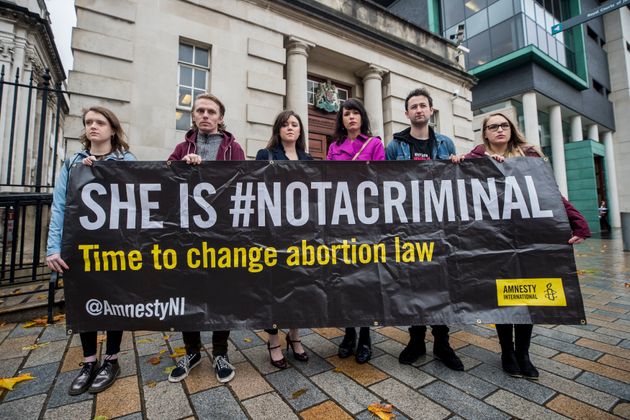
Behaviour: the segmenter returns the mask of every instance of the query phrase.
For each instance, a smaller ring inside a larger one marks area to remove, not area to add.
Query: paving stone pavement
[[[452,372],[432,356],[431,334],[427,334],[427,354],[412,366],[399,364],[397,358],[408,338],[407,328],[390,326],[372,329],[374,356],[368,364],[358,365],[351,359],[339,359],[335,353],[344,331],[336,328],[302,329],[303,344],[312,358],[305,364],[288,355],[289,368],[281,371],[270,364],[262,331],[233,331],[228,353],[237,370],[235,380],[225,385],[215,379],[210,356],[211,333],[202,333],[202,340],[206,344],[203,361],[184,382],[174,384],[167,382],[168,370],[176,364],[170,354],[183,345],[180,333],[143,331],[125,332],[120,356],[121,376],[111,388],[96,396],[89,394],[71,397],[66,390],[77,373],[82,356],[78,336],[66,336],[64,323],[25,329],[24,324],[0,323],[0,378],[30,372],[36,379],[18,383],[13,391],[0,391],[0,419],[93,419],[98,416],[128,420],[208,418],[227,419],[320,419],[376,418],[366,409],[370,403],[393,403],[396,419],[557,418],[628,418],[630,414],[630,253],[622,253],[620,239],[591,239],[576,247],[575,251],[588,325],[536,325],[531,350],[532,361],[540,370],[540,381],[511,378],[501,371],[499,347],[494,327],[490,325],[452,327],[452,343],[465,365],[465,372]]]

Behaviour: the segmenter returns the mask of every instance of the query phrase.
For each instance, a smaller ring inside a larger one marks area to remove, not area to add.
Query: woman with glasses
[[[478,145],[469,154],[452,157],[452,161],[456,164],[466,158],[482,158],[488,156],[502,163],[506,158],[517,157],[543,157],[542,153],[534,146],[527,143],[524,137],[511,120],[501,113],[493,113],[484,119],[482,127],[483,144]],[[530,360],[528,352],[532,335],[533,325],[529,324],[497,324],[496,328],[502,352],[501,358],[503,370],[510,375],[516,377],[524,377],[528,379],[538,379],[539,373]],[[567,242],[573,245],[583,242],[586,238],[591,236],[590,230],[586,221],[579,211],[572,206],[563,196],[562,198],[572,231],[572,236]]]

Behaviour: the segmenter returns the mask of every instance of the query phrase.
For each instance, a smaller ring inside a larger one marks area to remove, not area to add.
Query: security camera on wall
[[[457,48],[460,51],[464,53],[470,53],[470,49],[466,47],[463,45],[458,45]]]

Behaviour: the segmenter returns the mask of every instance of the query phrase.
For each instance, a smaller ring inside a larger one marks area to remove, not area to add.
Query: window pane
[[[338,97],[340,100],[344,100],[348,99],[348,91],[344,89],[339,89],[338,92]]]
[[[493,26],[507,19],[513,15],[512,0],[500,0],[488,8],[489,18],[489,25]]]
[[[538,25],[543,26],[545,26],[545,12],[542,6],[541,6],[537,3],[534,4],[535,8],[535,13],[536,17],[535,19]]]
[[[181,87],[180,85],[179,90],[178,105],[181,106],[190,108],[192,104],[191,88]]]
[[[464,20],[465,16],[463,0],[450,0],[449,3],[449,7],[444,8],[444,27],[451,27]]]
[[[490,59],[490,46],[489,31],[486,31],[468,40],[468,47],[471,51],[469,55],[469,64],[470,68],[474,68],[480,65],[487,63]]]
[[[184,131],[188,130],[191,126],[191,122],[190,113],[185,111],[181,111],[180,110],[176,111],[176,129]]]
[[[196,88],[205,90],[206,88],[206,72],[202,70],[199,70],[195,69],[194,74],[195,75],[194,82],[194,87]]]
[[[182,66],[180,64],[180,79],[179,84],[181,85],[192,86],[192,69],[188,67]]]
[[[195,64],[204,67],[208,67],[208,50],[201,48],[196,47],[198,48],[195,48]]]
[[[541,26],[537,26],[538,38],[538,46],[543,52],[548,53],[547,44],[547,39],[546,32]]]
[[[202,90],[195,89],[194,92],[194,99],[196,100],[197,97],[201,94],[206,93],[204,92],[206,91]]]
[[[548,47],[549,53],[548,51],[549,56],[555,60],[557,60],[556,43],[554,37],[550,34],[548,32],[547,36],[548,42]]]
[[[537,28],[535,23],[532,19],[528,18],[526,18],[526,28],[527,32],[526,43],[528,45],[537,45]]]
[[[180,44],[179,49],[179,61],[190,63],[194,62],[193,61],[193,47],[189,45],[184,44]]]
[[[534,1],[532,0],[524,0],[524,4],[525,14],[532,19],[535,20],[535,12]]]
[[[314,103],[314,96],[313,92],[307,92],[307,103],[313,105]]]
[[[488,10],[484,10],[466,19],[466,35],[468,39],[482,32],[488,28],[487,11]]]
[[[567,67],[567,63],[565,49],[564,45],[560,42],[556,40],[558,58],[558,62],[563,65]]]
[[[472,16],[474,14],[478,12],[487,6],[487,1],[485,0],[465,0],[465,13],[466,17]]]
[[[517,49],[515,36],[516,32],[514,26],[514,19],[510,19],[491,28],[490,30],[490,34],[492,45],[492,58],[494,59],[500,57]]]

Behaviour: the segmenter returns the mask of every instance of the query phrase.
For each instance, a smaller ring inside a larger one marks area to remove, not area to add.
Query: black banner
[[[70,267],[65,276],[68,327],[76,331],[104,329],[193,330],[346,326],[500,323],[580,323],[585,319],[574,260],[569,223],[549,165],[544,159],[517,158],[501,164],[488,159],[467,160],[458,166],[449,162],[275,162],[271,161],[209,162],[194,167],[181,162],[98,162],[91,168],[76,164],[71,171],[65,217],[62,256]]]

